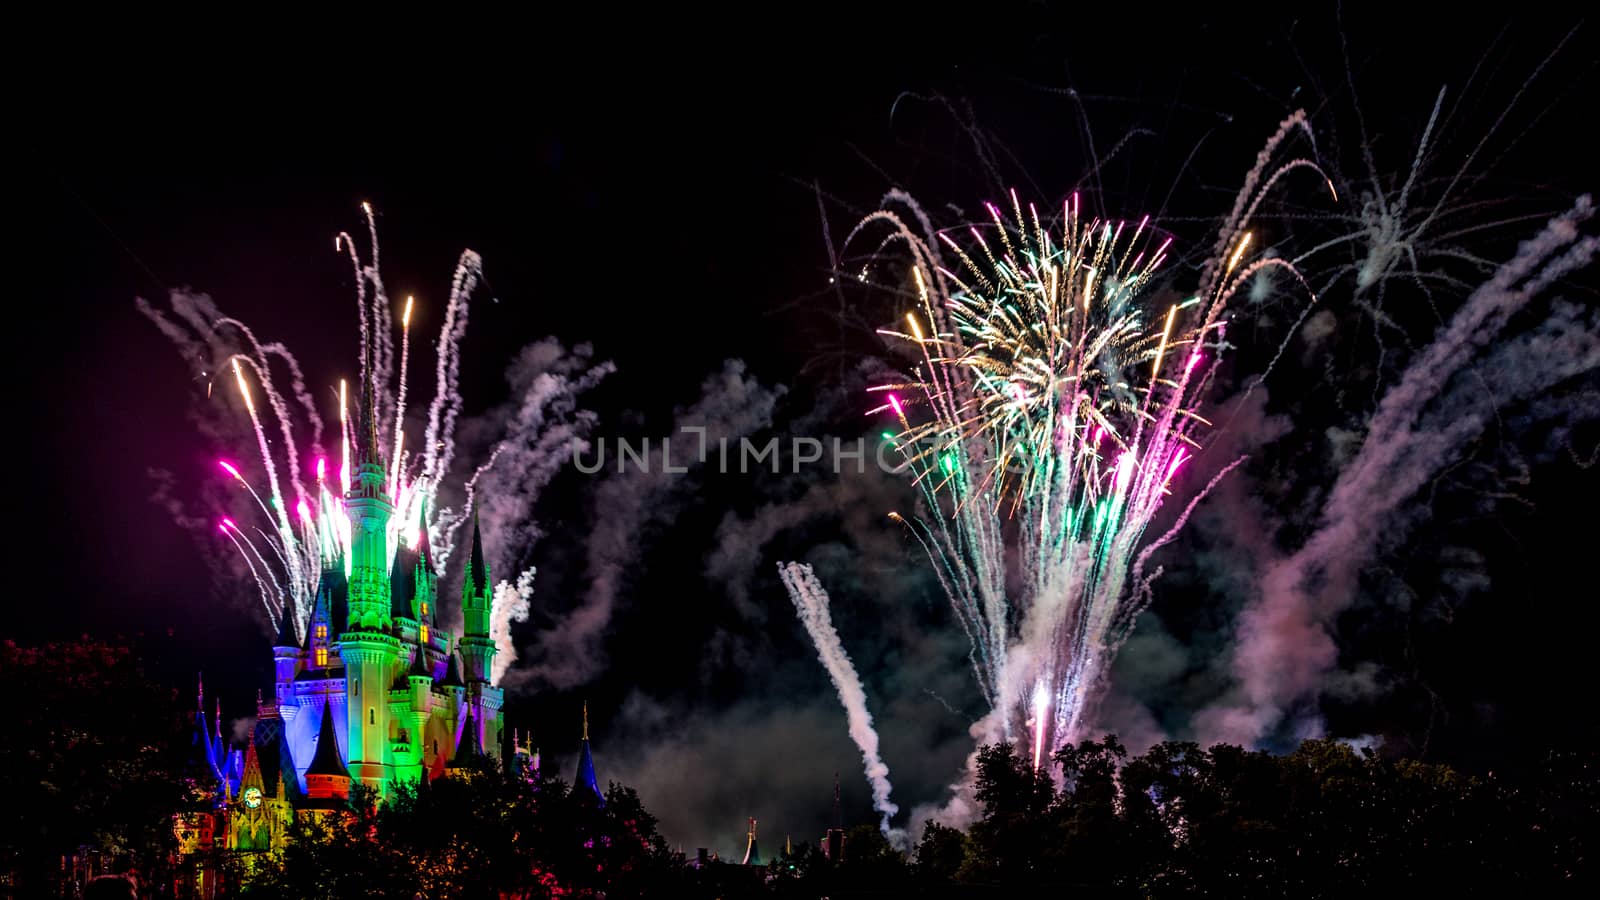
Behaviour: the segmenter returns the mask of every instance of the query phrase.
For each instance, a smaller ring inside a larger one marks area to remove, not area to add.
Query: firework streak
[[[835,686],[848,717],[850,735],[862,753],[865,772],[871,786],[874,808],[880,812],[880,830],[887,835],[891,832],[890,821],[899,809],[890,799],[891,787],[888,777],[888,767],[880,757],[878,736],[874,728],[861,681],[832,624],[829,609],[829,597],[814,575],[811,565],[789,562],[778,564],[779,573],[799,616]]]
[[[898,328],[881,332],[910,348],[916,361],[902,380],[874,388],[898,429],[885,433],[922,492],[928,512],[920,517],[890,513],[920,541],[971,642],[970,661],[992,712],[979,729],[988,740],[1014,740],[1030,747],[1035,765],[1088,728],[1108,667],[1150,597],[1143,566],[1152,551],[1171,539],[1205,491],[1198,492],[1166,534],[1146,546],[1145,531],[1193,459],[1206,421],[1197,413],[1223,345],[1227,303],[1251,275],[1273,266],[1299,277],[1289,262],[1273,257],[1249,260],[1248,222],[1263,192],[1291,169],[1317,167],[1303,158],[1269,169],[1276,147],[1293,131],[1309,132],[1299,114],[1289,118],[1263,150],[1219,236],[1216,255],[1202,267],[1202,289],[1190,298],[1155,309],[1144,295],[1164,263],[1170,242],[1149,223],[1085,219],[1075,194],[1049,219],[1011,193],[1009,214],[988,204],[989,221],[956,239],[928,228],[920,209],[904,194],[892,193],[885,203],[909,207],[923,228],[916,232],[888,207],[865,218],[852,235],[885,222],[893,231],[879,247],[899,242],[910,249],[917,306]]]
[[[260,588],[263,606],[275,623],[288,614],[297,633],[304,634],[323,565],[350,564],[351,527],[342,500],[351,483],[350,459],[357,437],[349,387],[341,380],[338,391],[339,425],[334,454],[338,470],[332,473],[316,405],[307,392],[298,362],[281,344],[262,345],[242,322],[224,317],[212,324],[212,333],[231,328],[244,336],[250,352],[234,353],[224,358],[252,424],[268,491],[264,498],[235,463],[220,460],[220,468],[252,495],[266,526],[251,529],[264,541],[265,551],[233,519],[223,519],[219,529],[234,541]],[[363,263],[348,233],[336,237],[335,250],[347,251],[356,275],[361,344],[360,383],[372,389],[374,409],[393,422],[384,429],[393,439],[388,488],[396,506],[385,537],[391,560],[401,545],[415,547],[425,526],[437,560],[448,558],[462,514],[446,510],[430,517],[439,505],[431,501],[449,463],[460,400],[457,388],[459,343],[464,333],[468,300],[480,277],[480,259],[470,251],[462,253],[453,281],[441,337],[438,386],[429,411],[429,438],[419,453],[404,449],[404,424],[412,299],[408,297],[401,322],[400,378],[394,378],[392,319],[377,262],[376,228],[370,207],[364,205],[373,251],[371,263]],[[269,359],[273,355],[287,362],[293,377],[292,392],[310,433],[311,456],[302,459],[293,410],[271,378]],[[265,421],[253,398],[257,391],[266,399],[271,422]]]

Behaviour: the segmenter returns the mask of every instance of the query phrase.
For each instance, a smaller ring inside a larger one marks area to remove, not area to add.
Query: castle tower
[[[388,758],[391,742],[391,719],[388,692],[401,655],[400,640],[390,633],[393,627],[388,564],[387,529],[394,507],[386,492],[386,469],[379,450],[373,392],[369,378],[363,389],[356,478],[344,500],[352,533],[347,625],[339,646],[346,673],[349,775],[382,793],[393,774]]]
[[[274,661],[275,704],[282,705],[286,692],[292,690],[292,683],[298,672],[301,657],[300,640],[296,637],[293,619],[288,605],[280,617],[280,626],[272,648]]]
[[[583,727],[578,770],[574,785],[574,790],[583,789],[593,793],[600,805],[604,806],[604,795],[598,785],[598,780],[591,753],[587,714],[587,706],[586,701],[583,706]]]
[[[331,703],[325,703],[315,753],[306,774],[307,798],[307,807],[334,809],[339,807],[348,797],[351,779],[346,767],[340,762],[334,730],[335,713]]]
[[[430,648],[436,639],[433,626],[437,616],[437,574],[433,562],[427,523],[427,504],[425,496],[420,505],[420,529],[416,552],[416,560],[413,578],[415,586],[415,612],[419,627],[417,642],[420,648]]]
[[[464,624],[460,650],[465,668],[464,676],[468,683],[489,684],[496,647],[490,633],[490,622],[493,603],[491,574],[483,550],[477,509],[474,505],[473,514],[473,528],[470,557],[464,576],[462,606]]]

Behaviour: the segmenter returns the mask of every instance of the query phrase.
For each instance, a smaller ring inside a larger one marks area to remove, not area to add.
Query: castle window
[[[315,637],[319,640],[325,640],[327,636],[327,625],[318,625],[315,630]]]
[[[420,628],[420,641],[425,644],[429,641],[429,627],[424,623]],[[424,609],[424,615],[425,613],[425,607]]]
[[[422,601],[420,605],[420,612],[422,616],[426,617],[429,611],[428,608],[428,604],[426,601]]]
[[[315,661],[315,665],[319,667],[327,667],[327,662],[328,654],[326,649],[319,647],[314,651]]]
[[[375,725],[375,708],[369,708],[369,725]]]

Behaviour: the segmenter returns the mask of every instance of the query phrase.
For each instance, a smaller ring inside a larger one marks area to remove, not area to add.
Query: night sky
[[[17,137],[29,162],[17,172],[40,254],[12,262],[29,286],[10,306],[13,594],[5,637],[138,636],[160,674],[186,689],[202,668],[230,719],[249,716],[256,687],[270,687],[269,629],[242,582],[216,583],[201,545],[150,500],[159,467],[189,496],[218,473],[191,416],[205,388],[133,304],[190,287],[296,352],[315,387],[352,374],[356,336],[351,272],[331,236],[361,227],[360,201],[377,208],[389,295],[417,295],[419,333],[435,333],[455,258],[467,246],[483,254],[487,277],[466,336],[463,387],[469,417],[505,400],[504,368],[522,346],[547,336],[592,346],[619,371],[582,402],[601,416],[596,434],[662,434],[730,359],[775,400],[776,429],[866,434],[859,358],[879,350],[870,329],[896,310],[852,294],[855,319],[841,321],[819,214],[819,189],[834,243],[893,186],[906,188],[951,225],[1011,185],[1051,205],[1077,187],[1111,210],[1162,213],[1179,243],[1202,249],[1262,142],[1293,107],[1311,111],[1327,166],[1359,186],[1364,143],[1386,177],[1403,176],[1440,86],[1466,97],[1437,146],[1442,182],[1505,114],[1470,170],[1463,196],[1494,198],[1493,217],[1557,212],[1594,185],[1588,132],[1596,99],[1593,26],[1526,19],[1234,11],[1092,20],[1030,3],[1005,16],[881,24],[819,14],[777,23],[567,23],[518,31],[465,21],[424,41],[328,36],[303,48],[104,47],[105,78],[36,107]],[[771,568],[780,557],[812,560],[833,591],[837,625],[864,676],[902,809],[936,800],[971,746],[964,729],[982,711],[957,629],[918,557],[882,517],[894,485],[848,485],[758,547],[758,568],[712,571],[715,552],[765,507],[792,502],[812,484],[716,475],[655,497],[628,530],[636,553],[592,661],[540,659],[538,636],[589,597],[588,542],[609,512],[588,481],[567,473],[540,499],[535,615],[517,630],[526,661],[584,673],[519,689],[509,716],[567,771],[578,740],[578,703],[589,700],[600,774],[636,784],[673,842],[732,850],[748,814],[799,840],[820,834],[837,770],[852,821],[868,819],[868,792],[839,707]],[[1506,424],[1426,489],[1428,514],[1378,555],[1338,633],[1342,677],[1322,702],[1330,734],[1387,738],[1393,746],[1478,770],[1515,764],[1537,749],[1596,737],[1589,673],[1596,470],[1577,464],[1600,440],[1593,421],[1571,412],[1573,454],[1541,453],[1549,427],[1519,428]],[[1229,575],[1244,507],[1223,505],[1194,522],[1116,674],[1116,691],[1168,736],[1189,737],[1188,715],[1208,702],[1248,580]],[[1268,411],[1294,421],[1296,460],[1254,462],[1245,483],[1292,546],[1334,472],[1304,448],[1348,422],[1328,411],[1342,382],[1370,392],[1376,349],[1345,337],[1327,360],[1298,359],[1271,383]],[[1503,260],[1538,218],[1468,237],[1472,251]],[[1594,409],[1593,368],[1562,389],[1574,409]],[[1333,291],[1334,316],[1356,334],[1362,318]],[[1593,305],[1593,274],[1572,280],[1565,295]],[[1425,341],[1426,318],[1403,323]]]

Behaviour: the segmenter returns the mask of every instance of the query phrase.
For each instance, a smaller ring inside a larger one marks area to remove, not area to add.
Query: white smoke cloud
[[[1390,525],[1398,508],[1486,428],[1498,406],[1525,401],[1579,373],[1600,367],[1600,321],[1570,305],[1558,303],[1542,325],[1486,350],[1514,316],[1554,281],[1591,262],[1600,241],[1577,230],[1593,213],[1587,196],[1568,213],[1555,219],[1471,295],[1433,342],[1417,356],[1380,403],[1356,456],[1341,472],[1324,504],[1320,528],[1293,554],[1266,567],[1259,598],[1243,612],[1232,664],[1238,688],[1226,699],[1200,712],[1194,727],[1206,739],[1253,745],[1283,726],[1298,735],[1320,733],[1320,720],[1310,705],[1336,661],[1337,649],[1327,628],[1353,601],[1361,568],[1379,548],[1380,541],[1400,538]]]
[[[684,472],[668,471],[668,466],[693,470],[717,458],[721,441],[733,443],[769,425],[777,399],[785,392],[781,387],[768,389],[748,374],[742,361],[732,360],[703,384],[701,397],[694,405],[678,411],[669,451],[665,442],[651,441],[642,464],[630,460],[618,471],[619,459],[614,444],[605,461],[610,474],[593,489],[594,520],[587,544],[587,567],[590,586],[584,601],[538,635],[533,654],[537,661],[524,672],[512,673],[520,680],[532,679],[559,689],[574,687],[600,673],[606,665],[601,643],[639,550],[638,532],[649,522],[666,521],[672,512],[671,490],[683,480]],[[704,459],[697,458],[702,438],[707,451]]]

